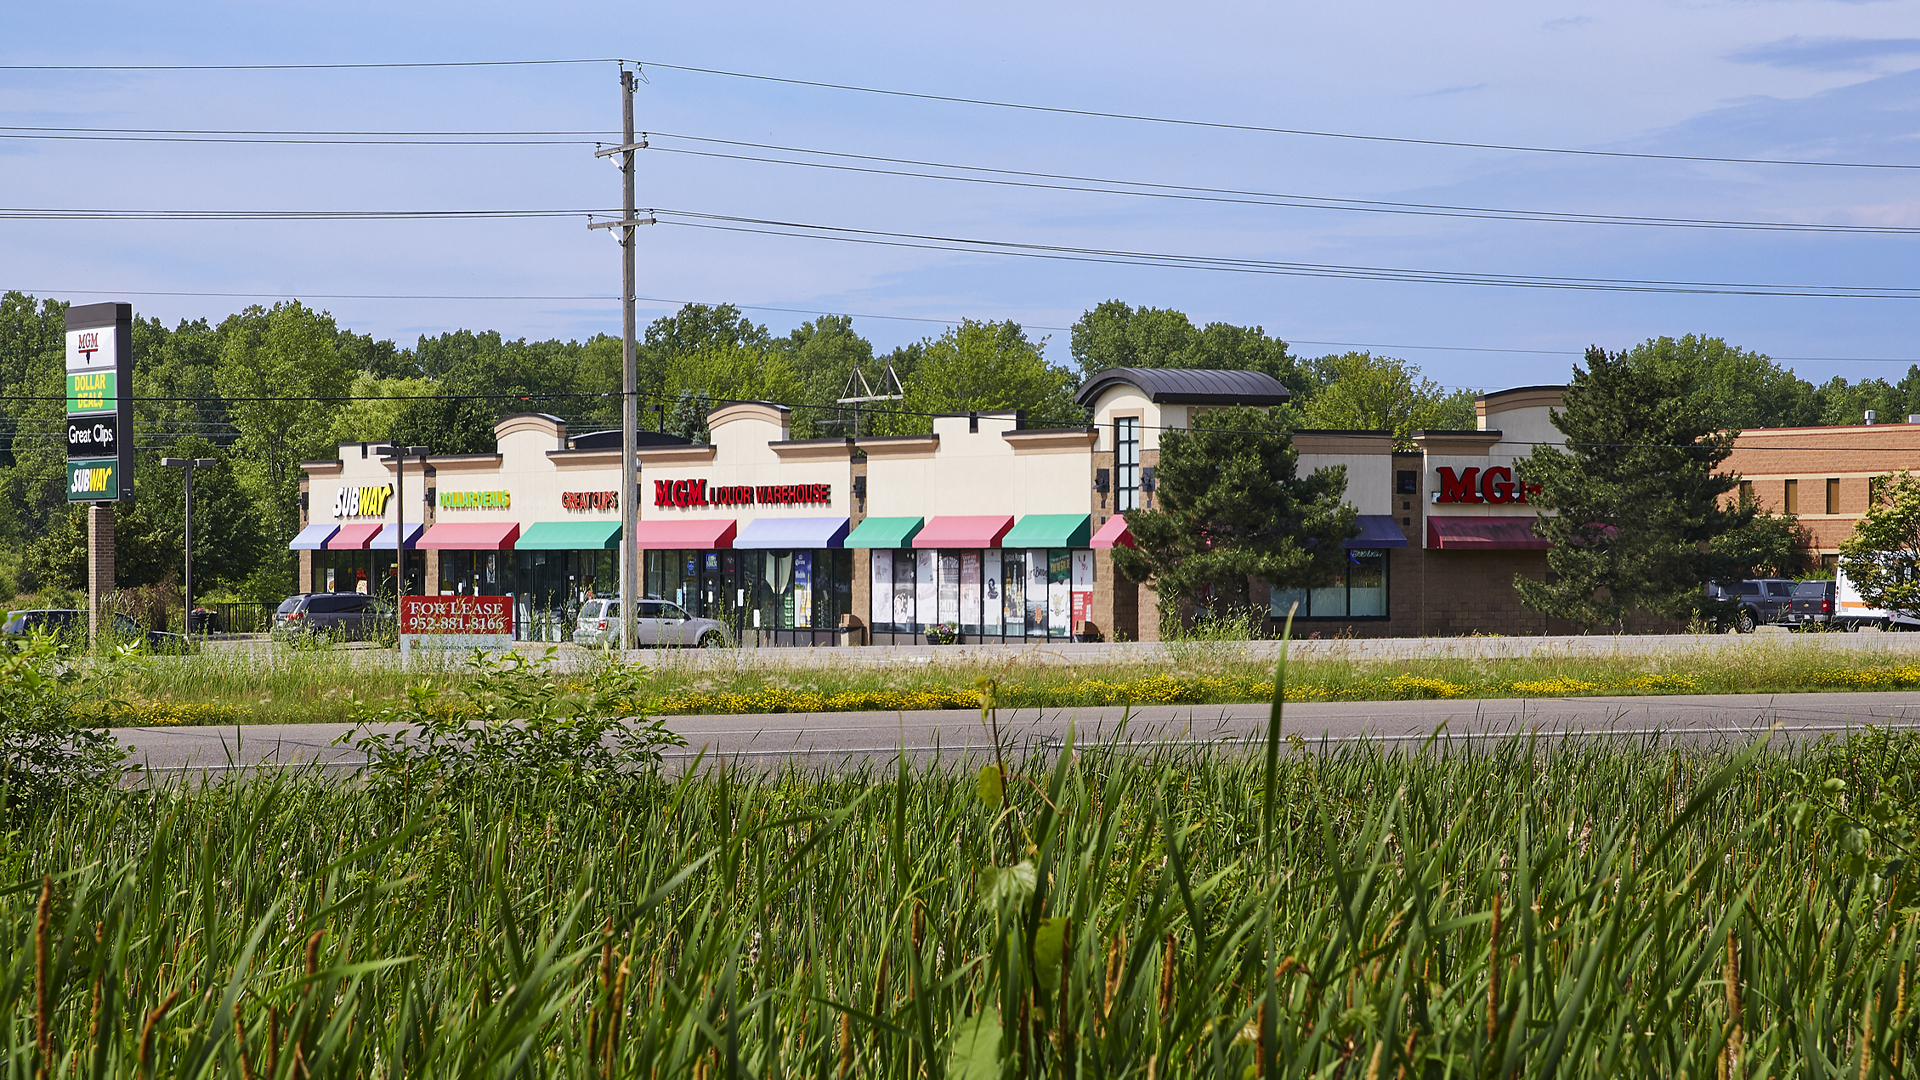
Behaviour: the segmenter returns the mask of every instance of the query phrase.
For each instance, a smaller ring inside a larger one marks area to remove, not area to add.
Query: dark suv
[[[1786,612],[1796,583],[1790,579],[1749,579],[1734,583],[1717,583],[1709,585],[1709,595],[1712,599],[1728,602],[1737,602],[1738,606],[1731,619],[1730,628],[1742,633],[1750,633],[1758,626],[1778,621]]]
[[[366,640],[395,632],[396,619],[393,605],[381,598],[359,593],[306,593],[286,598],[273,614],[271,633],[276,638],[304,637],[311,638],[325,637],[337,640]]]
[[[0,637],[24,637],[34,633],[50,634],[59,640],[63,648],[84,647],[88,636],[88,612],[77,609],[29,609],[8,612],[5,623],[0,625]],[[114,612],[113,617],[113,633],[120,642],[144,643],[150,651],[158,653],[184,653],[190,649],[189,639],[184,635],[154,630],[143,630],[132,617],[122,612]]]

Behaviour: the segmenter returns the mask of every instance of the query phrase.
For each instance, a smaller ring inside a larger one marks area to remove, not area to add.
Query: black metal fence
[[[245,634],[266,633],[270,628],[276,604],[253,602],[215,602],[196,605],[191,617],[191,631],[197,634]]]

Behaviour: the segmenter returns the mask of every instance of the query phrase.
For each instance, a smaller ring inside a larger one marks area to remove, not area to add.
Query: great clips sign
[[[1527,504],[1529,494],[1538,494],[1541,489],[1539,485],[1529,485],[1516,481],[1510,468],[1502,465],[1487,468],[1469,467],[1458,472],[1448,467],[1438,467],[1438,483],[1432,500],[1437,503],[1494,504]]]
[[[656,507],[686,507],[771,505],[782,506],[818,504],[827,506],[831,499],[831,484],[765,485],[753,486],[745,485],[709,486],[705,480],[684,480],[676,481],[656,480],[655,485]]]

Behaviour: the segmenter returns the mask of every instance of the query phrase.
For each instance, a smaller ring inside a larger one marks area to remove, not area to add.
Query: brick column
[[[857,643],[871,643],[870,633],[871,589],[871,551],[867,549],[853,549],[851,562],[853,578],[851,584],[850,603],[856,626],[862,628],[852,639]]]
[[[88,579],[90,640],[97,642],[103,629],[110,625],[111,613],[108,598],[115,588],[115,521],[114,508],[112,504],[93,503],[88,505]]]

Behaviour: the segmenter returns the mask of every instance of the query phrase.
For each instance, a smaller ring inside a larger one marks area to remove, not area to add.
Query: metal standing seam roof
[[[1090,406],[1105,391],[1116,384],[1132,386],[1142,391],[1155,403],[1243,405],[1259,406],[1285,404],[1291,395],[1286,387],[1273,377],[1262,372],[1242,370],[1158,368],[1112,368],[1098,373],[1081,386],[1075,397],[1076,404]]]

